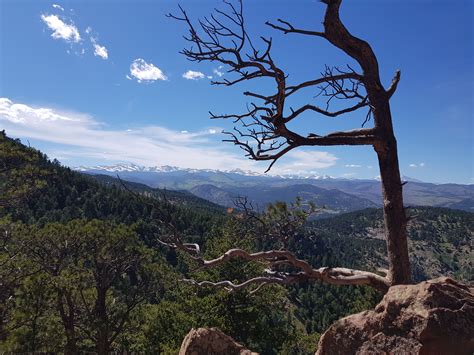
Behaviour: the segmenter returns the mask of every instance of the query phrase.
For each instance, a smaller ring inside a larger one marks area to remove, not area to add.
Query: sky
[[[183,38],[188,30],[183,23],[166,17],[167,12],[178,14],[178,1],[165,0],[74,0],[64,1],[28,0],[0,0],[0,129],[71,167],[131,163],[146,166],[171,166],[225,170],[240,169],[264,172],[269,163],[248,160],[239,148],[223,141],[222,131],[232,129],[234,124],[227,120],[211,120],[208,113],[244,113],[250,99],[241,94],[249,88],[270,94],[274,90],[269,83],[257,81],[229,87],[211,85],[210,81],[234,77],[219,63],[192,63],[179,52],[188,45]],[[370,43],[378,58],[383,84],[388,86],[396,70],[401,69],[401,81],[391,101],[394,128],[398,143],[401,175],[429,182],[474,184],[473,135],[474,78],[473,67],[474,41],[473,2],[469,0],[345,0],[341,8],[341,18],[350,32]],[[244,14],[248,32],[256,44],[261,46],[260,35],[273,38],[272,57],[288,75],[288,82],[295,83],[318,77],[326,65],[343,67],[347,64],[359,71],[357,63],[321,38],[281,34],[265,25],[265,21],[282,18],[301,28],[321,30],[325,5],[313,0],[246,0],[244,4]],[[338,177],[371,179],[379,175],[376,156],[371,146],[346,147],[301,148],[291,151],[274,165],[269,174],[314,174]],[[298,132],[320,134],[361,127],[366,115],[362,111],[335,118],[306,113],[290,126]],[[225,9],[225,3],[213,0],[184,0],[179,2],[193,20],[211,14],[214,8]],[[297,107],[315,100],[316,91],[310,91],[292,99],[291,104]]]

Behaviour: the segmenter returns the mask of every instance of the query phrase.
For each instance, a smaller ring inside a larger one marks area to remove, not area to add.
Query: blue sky
[[[178,53],[186,44],[182,37],[187,30],[183,24],[165,17],[166,13],[178,11],[177,1],[78,1],[0,0],[0,128],[40,149],[68,166],[108,164],[130,162],[146,166],[167,165],[195,168],[230,169],[240,168],[263,172],[268,163],[248,161],[238,148],[222,142],[221,130],[232,128],[231,122],[209,119],[208,110],[218,113],[243,113],[248,99],[241,94],[250,87],[245,85],[229,88],[210,86],[210,78],[229,77],[226,69],[212,63],[192,63]],[[348,29],[371,44],[378,57],[383,81],[387,86],[396,70],[401,69],[402,79],[391,103],[395,130],[399,145],[400,167],[403,175],[431,182],[474,183],[473,160],[473,2],[467,1],[416,0],[412,1],[345,0],[340,14]],[[256,38],[262,35],[274,37],[273,57],[295,82],[314,78],[328,65],[357,65],[340,51],[321,39],[277,33],[264,25],[265,21],[283,18],[303,28],[320,29],[325,6],[316,1],[251,0],[244,3],[248,31]],[[324,147],[294,150],[276,164],[271,173],[315,173],[341,177],[372,178],[378,175],[377,162],[372,147]],[[364,113],[360,112],[334,119],[313,115],[304,115],[291,127],[301,132],[325,133],[335,130],[359,128],[364,119]],[[202,17],[223,4],[213,0],[183,0],[181,4],[192,18]],[[296,106],[311,100],[314,92],[293,100]],[[264,81],[250,86],[263,91],[272,89]]]

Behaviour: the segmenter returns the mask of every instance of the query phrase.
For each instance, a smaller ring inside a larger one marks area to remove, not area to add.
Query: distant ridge
[[[181,168],[173,166],[164,166],[146,167],[133,164],[117,164],[115,165],[86,167],[82,166],[74,169],[87,174],[98,175],[119,176],[124,180],[140,183],[155,188],[178,190],[186,190],[198,196],[223,206],[229,206],[231,201],[237,196],[246,196],[255,203],[261,206],[273,201],[290,201],[302,196],[306,201],[328,206],[333,212],[337,213],[382,205],[381,185],[378,179],[358,179],[338,178],[326,175],[272,175],[238,169],[226,170]],[[434,184],[403,176],[402,180],[408,182],[404,187],[404,201],[406,206],[421,206],[444,207],[474,212],[474,185],[450,184]]]
[[[291,174],[277,175],[261,173],[253,171],[240,169],[223,170],[215,169],[200,169],[184,168],[166,165],[164,166],[142,166],[131,163],[119,163],[121,164],[110,165],[84,166],[72,167],[73,170],[84,172],[89,172],[98,171],[119,173],[120,172],[135,172],[168,173],[175,172],[198,173],[220,173],[235,174],[247,176],[274,177],[278,177],[284,179],[335,179],[337,178],[327,175],[315,175],[317,174],[299,175]]]

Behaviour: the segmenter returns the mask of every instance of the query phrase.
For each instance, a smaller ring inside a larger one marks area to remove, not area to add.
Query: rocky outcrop
[[[376,306],[375,310],[367,311],[346,317],[335,322],[321,337],[316,354],[322,355],[355,354],[474,354],[474,299],[473,290],[449,278],[443,277],[413,285],[400,285],[391,287],[380,303]]]
[[[186,336],[183,341],[178,355],[255,355],[259,354],[246,349],[241,345],[236,342],[229,336],[225,334],[217,328],[201,328],[195,329],[193,328]]]

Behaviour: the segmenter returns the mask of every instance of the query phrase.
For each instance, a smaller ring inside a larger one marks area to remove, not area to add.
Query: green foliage
[[[33,192],[42,189],[45,185],[45,178],[49,172],[46,167],[48,162],[44,155],[35,149],[23,146],[18,142],[7,137],[4,131],[0,131],[0,213],[4,208],[17,206],[27,198]]]
[[[303,206],[300,200],[291,205],[276,203],[253,219],[246,218],[240,209],[226,215],[216,206],[186,194],[156,190],[137,184],[127,184],[127,190],[117,179],[88,177],[49,161],[39,152],[5,136],[0,134],[0,242],[0,352],[105,352],[109,351],[174,354],[178,351],[182,340],[192,327],[218,327],[249,348],[264,354],[313,354],[320,335],[335,319],[372,307],[381,297],[374,290],[364,287],[339,287],[310,283],[288,287],[266,286],[255,293],[246,290],[230,293],[225,290],[191,286],[180,281],[185,278],[205,280],[241,282],[259,274],[263,265],[234,260],[209,270],[200,270],[189,257],[163,247],[157,242],[157,237],[167,233],[169,224],[175,226],[186,241],[200,244],[206,258],[216,258],[229,249],[238,247],[250,251],[286,247],[315,267],[336,266],[370,269],[385,265],[385,244],[381,239],[382,217],[380,210],[371,209],[306,223],[306,219],[314,210],[314,206]],[[409,227],[415,275],[420,279],[447,272],[466,281],[473,276],[472,253],[473,219],[470,213],[442,209],[416,208],[418,218]]]
[[[116,225],[111,222],[75,220],[65,224],[57,223],[49,223],[42,227],[35,225],[20,225],[15,229],[13,238],[23,247],[19,256],[28,261],[32,269],[37,271],[33,276],[24,280],[16,295],[17,302],[14,322],[30,324],[21,317],[22,313],[33,315],[37,323],[42,316],[45,309],[50,308],[63,325],[69,351],[74,351],[80,348],[86,351],[89,347],[98,348],[103,341],[108,351],[117,336],[127,329],[130,312],[147,298],[160,290],[160,285],[156,280],[158,260],[152,265],[152,251],[145,246],[131,228],[123,225]],[[39,331],[35,323],[25,330],[25,324],[21,327],[24,334],[35,333]],[[43,290],[34,287],[40,275]],[[31,303],[37,308],[24,311],[26,305]],[[20,351],[35,350],[34,346],[18,349]],[[18,337],[21,332],[16,331],[14,336]],[[48,351],[59,351],[60,347]],[[22,344],[32,343],[25,340]]]
[[[186,320],[194,327],[217,327],[248,347],[265,354],[276,354],[286,339],[292,339],[304,331],[295,317],[293,308],[288,301],[286,290],[279,286],[268,286],[265,291],[252,294],[246,289],[236,292],[229,292],[222,289],[188,286],[183,283],[173,299],[176,303],[175,307],[187,316]],[[254,233],[244,221],[238,217],[228,219],[223,225],[221,231],[210,237],[206,242],[204,253],[207,260],[221,255],[229,249],[238,247],[250,251],[254,250],[256,246]],[[230,280],[234,282],[242,282],[258,274],[263,267],[259,264],[245,262],[241,260],[233,260],[214,268],[191,272],[186,276],[199,280]],[[187,259],[185,254],[178,257]],[[191,269],[195,269],[189,259]]]
[[[296,338],[297,339],[292,339],[284,343],[282,349],[278,354],[285,355],[310,355],[314,354],[317,348],[320,337],[320,333],[311,333],[313,334],[302,335]]]

